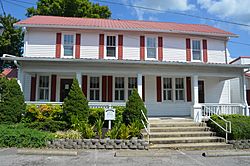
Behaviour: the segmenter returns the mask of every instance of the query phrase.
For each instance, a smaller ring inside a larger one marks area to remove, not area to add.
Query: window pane
[[[114,47],[107,47],[107,57],[116,57],[116,48]]]
[[[115,80],[115,88],[124,88],[124,78],[122,77],[116,77]]]
[[[172,100],[172,90],[168,90],[167,93],[168,99],[166,100]]]
[[[124,90],[121,90],[120,93],[120,100],[124,100]]]
[[[90,90],[90,100],[95,100],[94,97],[94,90]]]
[[[177,78],[175,79],[176,83],[175,81],[176,87],[176,89],[183,89],[184,87],[184,79],[182,78]]]
[[[73,43],[73,35],[64,35],[64,44],[68,44],[72,45]]]
[[[106,42],[107,46],[116,46],[116,36],[107,36],[107,41]]]
[[[95,93],[95,100],[99,100],[99,90],[96,90]]]
[[[147,48],[147,58],[156,58],[156,48]]]
[[[90,88],[99,88],[99,77],[90,77]]]
[[[201,42],[198,40],[193,40],[192,43],[192,48],[193,60],[201,60]]]
[[[135,77],[129,77],[128,80],[128,88],[137,88],[137,78]]]
[[[39,99],[43,100],[44,98],[44,90],[42,89],[41,88],[39,92],[40,96],[39,94]]]
[[[193,50],[193,60],[201,60],[201,53],[202,52],[198,51]]]
[[[64,56],[73,56],[73,46],[64,46]]]
[[[115,100],[119,100],[119,91],[117,89],[115,92]]]
[[[147,40],[147,47],[156,47],[156,38],[154,38],[148,37]]]

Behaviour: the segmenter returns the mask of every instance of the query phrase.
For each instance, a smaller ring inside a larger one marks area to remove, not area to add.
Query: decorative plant
[[[95,125],[97,132],[98,137],[101,138],[102,138],[102,130],[104,123],[104,122],[100,117],[98,120],[97,118]]]
[[[122,124],[119,131],[119,138],[124,139],[128,139],[130,136],[130,130],[129,126],[127,126],[124,124]]]
[[[142,125],[140,121],[138,120],[133,122],[129,125],[130,136],[132,137],[136,137],[140,136],[141,127]]]
[[[68,138],[69,139],[81,139],[82,137],[81,133],[77,131],[73,130],[69,130],[64,132],[62,131],[57,131],[55,134],[55,138],[62,139]]]
[[[114,139],[118,138],[120,128],[121,124],[122,123],[119,123],[115,124],[113,128],[107,132],[105,136],[111,138],[109,139]]]

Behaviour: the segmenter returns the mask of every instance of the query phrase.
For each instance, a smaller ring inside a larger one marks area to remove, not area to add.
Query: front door
[[[73,79],[61,79],[60,84],[60,101],[63,102],[63,100],[67,97],[70,90],[71,86],[73,82]]]
[[[204,81],[200,80],[198,82],[198,87],[199,99],[199,103],[205,103],[205,94],[204,85]]]

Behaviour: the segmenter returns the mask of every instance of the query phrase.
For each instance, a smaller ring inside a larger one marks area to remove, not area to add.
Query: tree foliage
[[[7,80],[9,79],[4,78],[0,78],[0,92],[1,96],[0,107],[0,123],[16,123],[20,122],[22,114],[24,113],[26,105],[24,101],[24,97],[19,85],[15,79]]]
[[[21,56],[23,52],[23,48],[22,50],[23,44],[23,33],[21,28],[15,28],[13,24],[17,22],[18,22],[18,20],[10,15],[5,16],[1,16],[0,14],[0,22],[3,26],[3,30],[4,30],[2,35],[0,35],[0,57],[2,57],[4,53],[5,54],[9,54],[17,56]],[[3,62],[1,60],[0,65],[1,67]]]
[[[144,103],[139,95],[137,91],[137,89],[133,89],[132,93],[129,98],[126,104],[126,108],[124,112],[123,113],[123,119],[126,124],[130,124],[137,121],[144,120],[143,116],[141,112],[141,110],[143,111],[146,116],[147,116],[147,111],[144,105]]]
[[[64,99],[63,108],[65,119],[68,123],[73,124],[76,122],[74,121],[87,121],[89,114],[89,109],[88,102],[80,87],[79,86],[78,82],[75,78],[74,80],[69,93],[67,97]]]
[[[27,11],[26,16],[30,17],[34,15],[51,15],[55,16],[74,17],[80,17],[99,18],[108,18],[111,16],[111,12],[107,6],[100,6],[97,2],[96,4],[91,2],[88,1],[90,0],[38,0],[36,8],[32,7],[27,9]]]

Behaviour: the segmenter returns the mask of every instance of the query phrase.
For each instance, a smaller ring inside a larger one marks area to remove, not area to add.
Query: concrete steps
[[[233,147],[225,143],[225,139],[220,137],[216,137],[216,133],[211,131],[209,127],[206,126],[206,123],[195,123],[192,119],[188,118],[153,118],[149,119],[150,125],[150,149],[184,149],[188,150],[205,149],[227,149]],[[144,130],[143,133],[145,139],[147,135]]]

